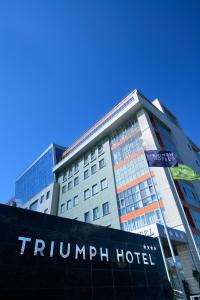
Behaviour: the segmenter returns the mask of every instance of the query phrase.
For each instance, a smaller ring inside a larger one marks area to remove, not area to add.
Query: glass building
[[[44,189],[55,181],[55,177],[52,171],[55,164],[59,162],[62,154],[66,148],[52,144],[16,179],[15,188],[15,200],[19,206],[23,205]]]

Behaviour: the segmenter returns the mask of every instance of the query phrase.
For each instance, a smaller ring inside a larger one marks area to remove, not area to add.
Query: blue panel
[[[29,169],[16,181],[15,192],[15,196],[18,201],[22,204],[29,200],[30,199],[39,192],[51,183],[52,183],[54,179],[52,170],[53,166],[53,153],[51,148],[47,153],[46,153]]]

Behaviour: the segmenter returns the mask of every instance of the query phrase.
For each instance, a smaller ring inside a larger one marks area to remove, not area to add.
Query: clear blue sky
[[[0,165],[0,202],[5,202],[14,192],[14,184],[16,176],[25,168],[52,142],[63,145],[69,145],[102,116],[125,95],[135,88],[139,90],[151,100],[157,97],[176,114],[186,133],[200,146],[200,101],[200,1],[168,0],[95,0],[91,1],[85,0],[32,1],[0,0]]]

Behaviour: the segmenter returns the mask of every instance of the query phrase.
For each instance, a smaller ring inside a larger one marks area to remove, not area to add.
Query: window
[[[77,162],[75,162],[74,167],[74,171],[75,173],[79,171],[79,163]]]
[[[49,199],[50,195],[50,191],[48,191],[46,195],[46,199]]]
[[[89,155],[88,154],[84,156],[84,166],[88,165],[89,163]]]
[[[65,204],[61,204],[61,209],[60,210],[61,214],[63,214],[65,210]]]
[[[66,169],[63,173],[63,180],[64,182],[67,178],[67,171]]]
[[[91,173],[92,175],[96,173],[97,172],[97,168],[95,163],[91,168]]]
[[[89,176],[89,170],[88,168],[85,172],[84,170],[84,179],[87,179]]]
[[[79,183],[79,179],[80,178],[76,177],[74,179],[74,186],[77,186]]]
[[[103,152],[103,145],[101,144],[99,145],[98,146],[98,155],[101,155]]]
[[[85,213],[84,216],[84,220],[86,223],[90,223],[90,212],[89,211]]]
[[[106,178],[102,180],[101,181],[101,190],[103,190],[108,187],[107,183],[107,179]]]
[[[96,184],[92,186],[92,195],[94,195],[98,193],[98,185]]]
[[[73,201],[74,199],[73,204],[75,206],[79,204],[79,199],[77,194],[76,197],[75,195]]]
[[[97,207],[93,209],[93,220],[97,220],[100,216],[99,215],[99,207]]]
[[[72,182],[71,180],[68,184],[68,190],[72,189]]]
[[[88,200],[86,199],[90,198],[90,190],[88,189],[84,191],[84,200]]]
[[[40,199],[40,204],[42,204],[44,200],[44,195],[42,195]]]
[[[38,200],[34,201],[30,206],[30,210],[35,211],[37,210],[38,202]]]
[[[198,160],[196,160],[196,164],[200,167],[200,164]]]
[[[92,150],[91,153],[91,161],[92,161],[96,158],[96,154],[95,150]]]
[[[99,169],[103,169],[101,168],[105,167],[105,160],[103,159],[102,158],[99,162]]]
[[[47,214],[48,212],[48,208],[44,210],[44,213]]]
[[[68,170],[68,177],[71,177],[73,174],[73,169],[71,165]]]
[[[66,186],[65,184],[62,188],[62,194],[66,193]]]
[[[72,207],[72,200],[68,200],[67,203],[67,210],[71,209]]]
[[[110,213],[109,208],[109,202],[105,202],[107,203],[102,204],[103,216],[108,215]]]

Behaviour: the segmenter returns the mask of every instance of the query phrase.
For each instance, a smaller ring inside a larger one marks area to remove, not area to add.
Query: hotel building
[[[176,118],[158,99],[151,102],[138,91],[134,90],[62,154],[62,159],[53,168],[56,180],[60,190],[58,204],[58,216],[110,227],[127,231],[148,234],[156,223],[162,227],[163,222],[162,215],[170,232],[175,253],[179,257],[184,277],[189,284],[190,289],[194,294],[200,290],[192,274],[193,270],[200,271],[200,186],[199,181],[188,182],[184,181],[173,181],[168,168],[148,168],[144,150],[162,149],[171,151],[177,154],[179,162],[186,164],[193,168],[196,172],[200,173],[199,148],[185,135]],[[160,234],[166,256],[171,257],[167,252],[166,239]]]

